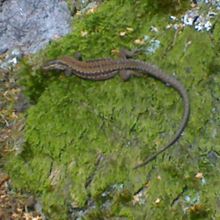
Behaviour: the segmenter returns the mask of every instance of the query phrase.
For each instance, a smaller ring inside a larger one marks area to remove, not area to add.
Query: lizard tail
[[[145,63],[144,62],[144,67],[142,67],[141,66],[142,71],[146,73],[146,69],[148,70],[147,74],[167,84],[175,89],[181,96],[183,101],[184,109],[182,120],[178,129],[171,140],[162,148],[143,162],[135,166],[134,169],[145,166],[146,165],[153,160],[159,155],[165,151],[173,145],[180,137],[189,120],[190,110],[189,98],[186,90],[180,82],[178,81],[173,77],[166,74],[161,70],[155,66]]]

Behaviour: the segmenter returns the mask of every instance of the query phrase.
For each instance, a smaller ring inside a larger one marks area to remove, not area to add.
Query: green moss
[[[42,201],[45,213],[52,219],[67,219],[68,208],[72,203],[76,209],[86,208],[89,200],[95,204],[84,216],[85,219],[121,218],[134,219],[206,219],[220,216],[216,209],[219,198],[219,160],[209,156],[210,152],[220,153],[219,126],[219,97],[220,93],[219,86],[220,81],[218,63],[220,50],[218,46],[220,37],[217,24],[212,39],[208,33],[198,33],[190,28],[186,28],[177,34],[171,30],[165,30],[168,21],[167,16],[162,13],[153,16],[150,10],[148,1],[126,1],[106,1],[95,13],[76,19],[74,26],[75,31],[66,37],[53,43],[33,59],[34,67],[26,61],[21,65],[20,71],[22,78],[21,82],[26,87],[26,92],[36,104],[29,109],[25,131],[25,144],[23,152],[18,156],[11,156],[6,164],[6,168],[13,180],[14,186],[18,189],[36,193]],[[165,144],[174,133],[181,118],[182,110],[181,99],[174,90],[151,78],[134,78],[127,82],[123,82],[117,77],[111,80],[100,82],[93,82],[52,73],[46,76],[38,66],[42,63],[39,59],[44,61],[64,55],[71,55],[80,50],[86,59],[100,57],[112,56],[111,51],[122,47],[139,48],[144,52],[138,57],[156,64],[170,74],[174,74],[186,87],[189,93],[191,106],[191,117],[186,130],[178,143],[146,167],[136,170],[131,169],[138,163],[143,160]],[[152,39],[158,39],[161,43],[160,48],[150,56],[147,51],[150,42],[146,40],[144,45],[136,46],[134,39],[143,39],[145,35]],[[140,203],[135,203],[133,195],[147,182]],[[159,33],[150,32],[151,24],[158,27]],[[200,179],[194,178],[198,172],[203,172],[204,178]],[[126,36],[119,36],[122,31],[126,31]],[[83,37],[81,33],[86,31],[88,35]],[[133,28],[132,32],[127,31],[127,27]]]
[[[153,7],[152,8],[153,11],[162,12],[167,14],[170,13],[174,14],[184,10],[188,5],[189,7],[189,1],[185,0],[149,0],[149,7]]]

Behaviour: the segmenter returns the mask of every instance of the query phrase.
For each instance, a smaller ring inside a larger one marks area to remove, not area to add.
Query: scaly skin
[[[174,144],[180,137],[187,124],[189,117],[190,111],[190,107],[188,95],[183,85],[172,76],[166,74],[161,70],[157,67],[148,63],[136,60],[130,59],[120,59],[116,60],[110,59],[100,59],[89,61],[82,61],[76,60],[70,57],[62,57],[62,58],[52,61],[46,64],[43,68],[45,70],[61,70],[70,72],[81,78],[88,80],[105,80],[109,79],[113,77],[121,70],[120,76],[125,80],[134,74],[128,73],[126,75],[125,71],[138,71],[144,74],[149,75],[172,87],[181,95],[183,102],[184,106],[184,110],[182,120],[178,129],[170,141],[163,147],[157,152],[153,155],[140,164],[136,165],[134,169],[141,167],[147,164],[151,161],[155,159],[160,154],[166,150]]]

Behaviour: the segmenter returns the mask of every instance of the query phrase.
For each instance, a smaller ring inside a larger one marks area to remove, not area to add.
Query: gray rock
[[[67,34],[70,30],[71,17],[66,2],[63,0],[18,0],[9,0],[5,1],[1,1],[0,8],[0,51],[5,51],[11,49],[15,47],[20,47],[26,53],[33,53],[39,50],[44,47],[47,43],[53,39]]]
[[[19,113],[22,112],[24,112],[30,105],[29,101],[26,96],[23,95],[25,94],[20,93],[17,98],[17,99],[14,109],[15,107],[15,111]]]
[[[211,163],[216,164],[217,162],[218,160],[219,162],[220,156],[214,151],[210,151],[208,154],[208,159],[209,159]]]

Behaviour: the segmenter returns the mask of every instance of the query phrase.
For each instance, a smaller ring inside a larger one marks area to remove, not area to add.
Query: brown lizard
[[[155,66],[151,64],[142,61],[130,59],[129,60],[124,58],[115,60],[113,59],[99,59],[88,61],[82,61],[66,56],[49,62],[42,68],[45,70],[59,70],[68,72],[74,74],[79,77],[88,80],[106,80],[111,78],[115,76],[119,71],[120,76],[125,80],[129,78],[132,75],[136,75],[130,72],[133,71],[138,71],[146,74],[151,76],[172,87],[180,94],[183,100],[184,110],[181,123],[178,129],[170,141],[162,148],[157,152],[143,162],[135,166],[134,169],[141,167],[147,164],[151,161],[155,159],[160,154],[173,145],[180,137],[187,124],[189,117],[190,111],[190,107],[188,95],[186,90],[182,84],[172,76],[166,74],[162,70]]]

